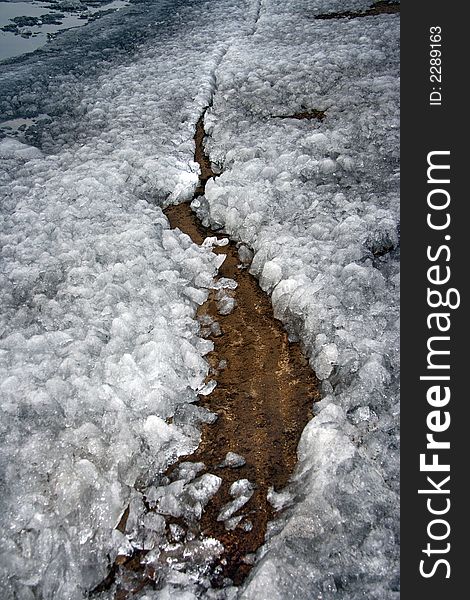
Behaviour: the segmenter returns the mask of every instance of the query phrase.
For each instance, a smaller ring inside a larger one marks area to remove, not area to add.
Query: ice
[[[238,252],[239,258],[243,266],[249,266],[253,258],[253,252],[245,245],[244,244],[240,244],[238,248]]]
[[[222,335],[222,333],[223,333],[219,323],[216,321],[215,321],[211,324],[210,331],[211,335],[215,336],[217,337]]]
[[[162,533],[165,529],[166,524],[165,520],[162,516],[152,512],[149,512],[145,514],[143,521],[143,526],[145,530],[153,531],[158,533]]]
[[[20,142],[12,138],[7,137],[0,141],[0,159],[13,159],[27,161],[36,158],[42,157],[42,153],[39,149]]]
[[[221,277],[213,284],[213,288],[219,290],[223,290],[225,289],[232,290],[236,289],[238,285],[236,281],[230,278],[222,277]]]
[[[327,379],[331,374],[338,359],[338,350],[336,344],[332,343],[323,345],[313,364],[314,369],[317,376],[320,380]]]
[[[229,531],[234,530],[243,518],[243,515],[239,515],[225,520],[224,523],[225,528]]]
[[[150,590],[135,594],[136,598],[151,600],[171,599],[178,598],[184,600],[199,598],[202,592],[208,598],[227,600],[234,598],[233,588],[226,587],[222,590],[210,590],[208,581],[205,575],[207,571],[207,566],[215,561],[223,551],[223,546],[218,540],[211,538],[185,540],[184,529],[178,525],[170,524],[172,542],[161,545],[161,550],[149,552],[144,559],[144,563],[150,567],[155,574],[155,578],[166,583],[158,587],[158,591]]]
[[[187,462],[181,462],[178,466],[174,474],[174,480],[184,480],[185,482],[189,482],[195,478],[200,471],[204,470],[205,466],[204,463],[198,462],[199,463]]]
[[[222,480],[221,478],[212,474],[205,474],[187,486],[186,493],[194,500],[200,503],[203,508],[212,496],[217,492],[221,484]]]
[[[223,247],[229,244],[229,240],[228,238],[224,238],[218,239],[217,237],[213,236],[209,236],[204,239],[204,240],[202,244],[203,247],[207,247],[211,248],[215,246],[216,247]]]
[[[246,460],[240,455],[236,453],[232,452],[228,452],[222,462],[219,466],[222,468],[226,467],[235,468],[242,466],[246,464]]]
[[[183,517],[189,521],[199,520],[205,507],[209,501],[217,492],[222,482],[221,478],[215,475],[208,473],[196,478],[192,478],[195,473],[192,469],[188,471],[186,467],[176,475],[182,478],[156,488],[152,495],[151,499],[157,513],[164,515],[170,515],[174,517]],[[196,464],[196,472],[199,470]]]
[[[232,515],[245,505],[249,501],[250,497],[244,496],[240,496],[229,502],[223,506],[217,517],[217,521],[223,521],[225,522],[231,519]]]
[[[291,505],[293,501],[292,495],[289,490],[285,490],[280,492],[276,492],[273,487],[270,487],[268,491],[267,498],[270,503],[276,511],[283,510],[287,506]]]
[[[220,315],[225,316],[231,314],[235,308],[237,304],[236,300],[230,293],[225,291],[225,289],[221,289],[216,293],[217,305],[217,310]]]
[[[213,336],[217,337],[222,335],[222,330],[219,323],[209,315],[201,315],[198,319],[202,326],[200,334],[206,337]]]
[[[216,380],[212,380],[197,390],[198,395],[204,395],[202,396],[208,395],[214,390],[217,384]]]
[[[260,280],[260,285],[264,291],[270,291],[281,281],[282,277],[282,269],[281,265],[273,261],[267,261],[264,265],[261,275]]]
[[[199,427],[201,423],[206,423],[210,424],[215,422],[218,417],[217,413],[213,413],[204,407],[196,406],[192,404],[179,404],[175,410],[173,421],[175,425],[182,426],[183,428],[188,427]]]
[[[238,521],[231,519],[232,515],[245,505],[251,498],[254,492],[254,486],[248,479],[240,479],[233,483],[230,488],[230,493],[234,499],[234,500],[224,505],[221,510],[217,518],[218,521],[229,522],[226,529],[230,529],[238,524]]]
[[[246,479],[241,479],[236,481],[231,485],[230,489],[230,493],[233,497],[246,496],[251,497],[254,487],[250,481]]]
[[[299,464],[288,490],[295,500],[269,528],[267,542],[239,598],[389,598],[398,595],[398,325],[399,285],[398,169],[399,15],[383,15],[359,19],[315,20],[322,13],[368,8],[366,0],[318,0],[134,3],[124,19],[117,15],[63,34],[37,54],[0,67],[0,104],[3,122],[29,118],[33,124],[0,141],[0,244],[2,249],[0,283],[1,474],[4,486],[0,507],[2,521],[0,583],[5,598],[80,600],[108,574],[109,559],[142,547],[158,555],[164,515],[196,521],[217,485],[216,476],[183,469],[179,479],[164,481],[160,474],[180,456],[193,452],[200,440],[200,423],[212,422],[217,416],[195,405],[198,393],[209,392],[207,355],[214,345],[201,337],[195,311],[205,300],[224,257],[211,252],[215,239],[200,248],[178,230],[171,231],[160,207],[192,199],[200,168],[194,161],[194,128],[205,106],[206,150],[217,174],[193,205],[205,224],[235,239],[241,260],[271,296],[275,315],[302,345],[321,382],[323,398],[298,447]],[[203,566],[221,551],[217,542],[181,539],[174,550],[177,569],[161,569],[160,590],[147,593],[153,597],[217,597],[208,585]],[[216,284],[220,312],[227,315],[235,306],[232,283]],[[252,490],[245,490],[221,510],[225,523],[245,505]],[[283,118],[314,109],[325,112],[324,120]],[[115,529],[129,505],[125,534]],[[143,498],[154,512],[143,511]]]

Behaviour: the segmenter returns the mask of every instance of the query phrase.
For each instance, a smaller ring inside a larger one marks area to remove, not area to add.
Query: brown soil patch
[[[308,110],[292,114],[293,115],[277,115],[272,118],[290,119],[307,120],[311,120],[315,119],[321,121],[325,118],[326,114],[324,111],[314,109],[312,110]]]
[[[371,5],[373,6],[362,12],[347,11],[339,13],[328,13],[315,16],[315,19],[327,20],[330,19],[340,19],[344,18],[351,19],[384,14],[392,14],[400,12],[400,3],[386,0],[381,0]]]

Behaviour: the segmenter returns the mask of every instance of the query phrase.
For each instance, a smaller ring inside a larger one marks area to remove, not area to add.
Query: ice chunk
[[[224,523],[225,529],[231,531],[229,530],[234,530],[243,518],[243,515],[239,515],[225,520]]]
[[[220,290],[217,294],[217,309],[220,314],[224,316],[232,313],[235,308],[237,304],[236,299],[224,290]]]
[[[222,482],[221,478],[212,474],[205,474],[186,486],[185,492],[191,499],[200,503],[203,508],[218,490]]]
[[[197,390],[197,393],[204,396],[208,395],[214,390],[217,385],[217,383],[215,380],[211,380],[206,384],[204,386]]]
[[[206,237],[202,244],[203,247],[213,248],[214,246],[223,247],[229,244],[229,239],[227,238],[220,238],[220,239],[215,236],[208,236],[210,237]]]
[[[190,286],[185,288],[183,293],[194,302],[201,306],[207,299],[208,295],[206,290],[194,288]]]
[[[230,494],[234,497],[245,496],[249,497],[253,494],[254,486],[249,480],[245,479],[241,479],[236,481],[231,485],[230,490]]]
[[[234,482],[231,486],[230,493],[235,499],[223,506],[217,518],[218,521],[225,521],[231,518],[233,514],[245,505],[251,498],[254,492],[254,486],[248,479],[241,479]]]
[[[252,262],[253,258],[253,252],[249,247],[244,244],[240,244],[238,248],[238,252],[239,258],[241,262],[244,266],[248,266]]]
[[[269,487],[267,497],[268,500],[275,510],[279,511],[283,509],[287,506],[291,504],[293,500],[292,494],[287,490],[276,492],[273,487]]]
[[[230,278],[223,277],[219,277],[216,281],[213,286],[213,288],[218,290],[227,289],[232,290],[237,289],[238,285],[236,281]]]
[[[42,157],[43,153],[38,148],[23,143],[13,138],[6,137],[0,140],[0,159],[9,159],[13,158],[26,161]]]
[[[157,533],[163,533],[165,529],[166,525],[165,520],[163,516],[153,512],[147,512],[143,518],[143,527],[148,530],[153,531]]]
[[[265,263],[262,271],[260,280],[260,284],[263,290],[270,291],[279,283],[282,278],[282,267],[277,263],[273,261],[269,261]]]
[[[231,518],[233,514],[241,508],[250,500],[250,496],[239,496],[232,501],[224,505],[219,513],[217,517],[217,521],[225,521]]]
[[[246,460],[240,455],[236,453],[232,452],[228,452],[225,457],[223,461],[218,465],[222,468],[226,467],[235,468],[240,467],[246,464]]]
[[[171,477],[175,480],[182,480],[186,482],[189,482],[195,478],[201,470],[204,470],[205,466],[203,462],[192,462],[186,461],[180,463],[173,473]]]
[[[318,355],[315,359],[313,363],[314,369],[317,376],[320,380],[328,378],[332,372],[334,367],[337,362],[338,358],[338,350],[336,344],[332,343],[330,344],[325,344]]]

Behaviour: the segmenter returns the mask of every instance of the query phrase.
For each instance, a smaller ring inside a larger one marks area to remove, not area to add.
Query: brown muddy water
[[[224,315],[219,313],[217,290],[212,290],[207,302],[199,308],[197,316],[201,324],[201,333],[214,342],[214,350],[206,357],[212,369],[208,378],[218,383],[210,395],[199,397],[198,404],[217,414],[215,423],[202,425],[202,442],[193,454],[181,457],[165,473],[169,477],[179,464],[188,461],[205,463],[204,471],[222,477],[222,485],[207,505],[199,523],[191,524],[192,534],[199,538],[215,538],[223,544],[224,552],[208,570],[213,587],[223,586],[228,576],[236,586],[242,583],[252,567],[253,555],[264,542],[268,521],[275,517],[276,512],[266,498],[270,487],[279,492],[287,485],[296,464],[296,450],[302,430],[312,416],[313,402],[320,399],[316,378],[298,344],[290,342],[281,322],[275,319],[270,299],[260,288],[256,280],[241,263],[236,243],[231,242],[227,245],[215,247],[212,251],[226,256],[217,276],[236,280],[237,288],[229,293],[237,301],[233,311]],[[99,593],[119,580],[115,595],[116,600],[127,600],[148,585],[155,588],[154,574],[141,562],[147,552],[139,551],[130,557],[118,556],[107,578],[92,593]],[[164,212],[172,226],[189,235],[194,243],[201,244],[208,237],[226,237],[203,227],[187,203],[168,207]],[[253,496],[235,515],[244,516],[233,530],[228,530],[217,518],[222,507],[233,499],[229,493],[230,485],[240,479],[247,479],[256,487]],[[197,124],[195,136],[195,159],[201,166],[200,182],[194,197],[204,194],[205,184],[214,174],[203,147],[204,127],[203,115]],[[220,466],[228,452],[234,452],[245,458],[246,464],[235,468]],[[168,531],[172,525],[189,528],[183,520],[165,516]],[[217,322],[219,327],[213,334],[204,322]],[[117,528],[124,530],[127,518],[127,510]]]

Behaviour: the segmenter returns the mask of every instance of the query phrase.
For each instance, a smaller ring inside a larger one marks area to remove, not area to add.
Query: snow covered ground
[[[399,16],[385,15],[348,20],[314,20],[317,14],[368,7],[367,1],[275,0],[181,1],[137,4],[124,23],[111,14],[107,31],[97,21],[78,32],[67,32],[42,54],[0,68],[2,120],[42,117],[29,132],[0,140],[1,340],[0,344],[2,521],[0,579],[5,598],[80,599],[106,575],[108,563],[128,542],[115,528],[130,500],[138,507],[141,490],[170,462],[198,445],[200,414],[170,421],[175,412],[195,401],[209,369],[203,359],[211,344],[199,337],[195,310],[204,300],[217,268],[217,256],[169,228],[160,206],[191,199],[199,168],[193,161],[195,124],[206,105],[207,151],[224,173],[209,184],[195,207],[203,219],[249,245],[255,252],[251,270],[271,295],[275,311],[294,339],[300,339],[322,385],[323,399],[299,442],[299,464],[291,487],[297,501],[275,523],[240,599],[334,598],[392,598],[398,594],[398,112]],[[147,599],[194,598],[195,582],[175,579],[158,592],[146,592]],[[326,112],[323,121],[279,118],[314,109]],[[74,49],[85,48],[81,65]]]

